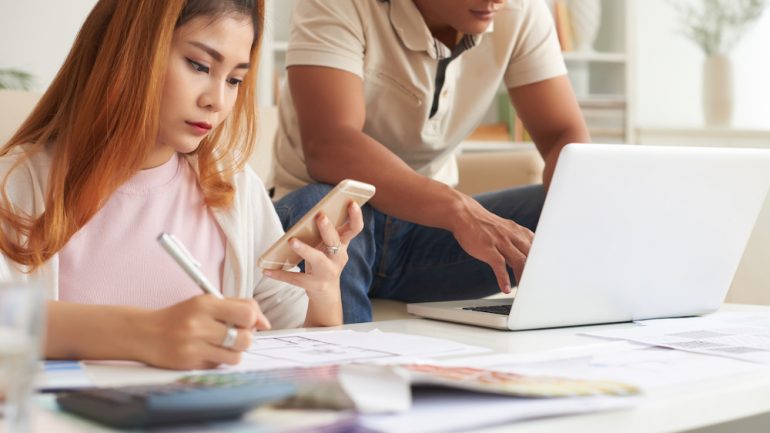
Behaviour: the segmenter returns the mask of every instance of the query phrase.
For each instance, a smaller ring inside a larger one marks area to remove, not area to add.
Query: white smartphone
[[[350,202],[354,202],[361,206],[367,202],[375,193],[375,186],[354,180],[347,179],[342,181],[325,196],[279,239],[269,248],[262,255],[258,260],[258,266],[265,269],[290,269],[296,266],[302,259],[289,245],[289,239],[296,238],[311,246],[317,246],[322,241],[315,219],[316,215],[322,212],[327,216],[334,227],[338,228],[344,225],[348,219],[348,206]]]

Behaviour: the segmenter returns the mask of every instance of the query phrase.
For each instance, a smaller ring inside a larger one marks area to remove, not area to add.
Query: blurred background
[[[709,56],[685,34],[687,30],[682,8],[688,6],[694,9],[722,8],[727,14],[759,0],[543,0],[554,10],[571,78],[597,142],[645,142],[707,138],[714,134],[700,134],[698,130],[710,127],[728,144],[751,145],[770,139],[770,107],[770,14],[764,8],[756,19],[746,25],[736,43],[725,49],[732,77],[716,76],[731,82],[732,114],[729,123],[704,124],[704,63]],[[10,69],[31,74],[31,90],[43,91],[53,78],[64,59],[80,26],[96,0],[69,0],[65,2],[48,0],[0,0],[0,70]],[[282,82],[283,72],[282,66],[293,0],[268,0],[269,20],[261,74],[261,105],[272,104]],[[525,134],[509,131],[508,124],[515,126],[502,104],[495,104],[484,123],[491,126],[482,128],[476,137],[499,140],[507,137],[523,139]],[[500,134],[503,122],[506,129]]]

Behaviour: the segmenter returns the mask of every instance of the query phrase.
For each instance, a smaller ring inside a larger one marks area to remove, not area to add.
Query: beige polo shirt
[[[431,117],[439,59],[450,57],[453,52],[433,37],[412,0],[297,0],[292,19],[293,23],[286,60],[287,67],[298,65],[324,66],[351,72],[363,80],[366,109],[366,119],[363,132],[380,142],[419,173],[450,185],[456,185],[458,177],[455,155],[458,145],[479,125],[503,82],[508,89],[567,74],[551,15],[544,0],[508,0],[485,33],[471,36],[473,45],[449,63],[435,114]],[[274,145],[274,176],[272,184],[276,189],[275,200],[295,189],[314,182],[307,172],[296,114],[289,91],[285,89],[279,102],[280,124]]]

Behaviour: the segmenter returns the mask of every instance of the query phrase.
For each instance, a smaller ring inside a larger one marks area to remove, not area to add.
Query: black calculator
[[[294,382],[262,372],[236,372],[232,373],[210,373],[186,376],[174,382],[154,385],[94,388],[59,394],[56,401],[61,409],[112,427],[123,428],[143,428],[156,426],[230,419],[239,417],[257,406],[287,398],[295,394],[296,386]]]

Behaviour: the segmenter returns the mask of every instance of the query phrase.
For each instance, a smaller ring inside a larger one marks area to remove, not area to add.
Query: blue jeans
[[[372,316],[370,298],[384,298],[410,302],[421,302],[468,299],[474,299],[493,294],[499,291],[493,271],[487,264],[467,255],[450,231],[420,225],[391,217],[366,204],[363,208],[364,229],[348,246],[349,261],[341,276],[343,314],[345,323],[371,322]],[[479,203],[494,214],[511,220],[534,231],[546,196],[542,185],[532,185],[482,194],[474,197]],[[333,187],[325,184],[313,184],[294,191],[274,204],[284,229],[291,227]],[[510,268],[511,282],[515,281]]]

